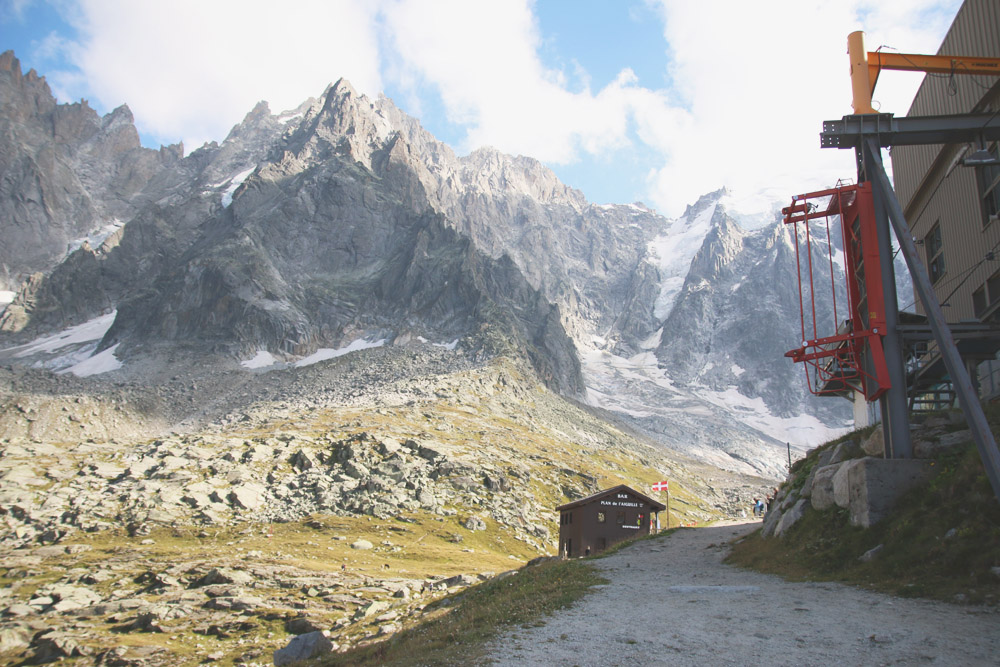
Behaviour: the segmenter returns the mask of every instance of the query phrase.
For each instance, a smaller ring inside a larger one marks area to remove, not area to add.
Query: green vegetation
[[[905,494],[888,517],[868,529],[850,526],[847,510],[835,507],[821,512],[812,509],[780,539],[762,539],[759,531],[736,544],[727,562],[759,571],[778,574],[793,580],[838,581],[908,597],[923,597],[959,602],[1000,604],[1000,577],[991,568],[1000,567],[1000,504],[994,496],[975,446],[970,444],[932,462],[938,471],[930,482]],[[819,452],[859,433],[855,433],[817,449],[793,466],[791,479],[785,483],[799,489],[816,462]],[[858,557],[881,545],[881,550],[866,563]]]
[[[349,438],[413,440],[440,451],[452,461],[471,467],[487,459],[505,485],[484,483],[472,492],[442,494],[443,512],[397,510],[388,516],[317,513],[281,523],[239,522],[239,511],[204,525],[195,522],[187,505],[164,503],[172,522],[144,519],[146,506],[159,506],[160,497],[124,509],[109,503],[93,518],[96,531],[76,531],[46,553],[41,560],[14,558],[0,566],[0,581],[11,604],[28,604],[45,585],[64,584],[88,589],[102,598],[101,610],[74,618],[74,639],[91,654],[80,662],[91,662],[111,645],[120,656],[102,656],[100,660],[161,660],[168,654],[171,665],[192,666],[210,659],[219,666],[266,662],[296,634],[286,624],[303,620],[331,632],[331,639],[351,652],[330,658],[350,664],[467,663],[480,645],[500,628],[539,623],[542,616],[570,603],[600,580],[588,562],[551,562],[488,580],[554,548],[558,505],[624,482],[641,490],[665,478],[671,479],[671,525],[709,520],[720,513],[697,496],[704,483],[678,462],[591,414],[556,397],[515,364],[504,362],[460,372],[422,388],[421,400],[360,406],[317,407],[302,411],[260,403],[222,431],[170,438],[180,453],[200,449],[209,460],[222,454],[302,440],[302,449],[333,457]],[[125,468],[127,448],[58,441],[59,454],[34,458],[59,473],[44,481],[51,486],[90,475],[95,490],[106,483],[88,472],[91,463]],[[240,469],[256,480],[296,472],[289,457],[241,460]],[[214,568],[238,570],[251,579],[203,587],[197,583]],[[441,601],[448,591],[435,583],[458,574],[487,580]],[[168,446],[151,440],[133,443],[130,451],[158,454]],[[30,649],[13,649],[0,656],[0,663],[29,658]],[[462,473],[443,468],[434,482],[447,490],[450,479]],[[469,530],[462,523],[472,515],[485,520],[485,530]],[[71,616],[45,612],[56,628]],[[149,608],[154,617],[146,627],[136,625]],[[500,519],[492,511],[496,508],[511,512],[511,520]],[[354,549],[350,544],[363,538],[372,548]],[[516,498],[522,515],[508,509]]]
[[[478,662],[486,643],[504,630],[517,626],[530,627],[538,623],[543,616],[566,607],[579,598],[592,586],[606,581],[597,575],[593,566],[582,560],[550,561],[524,568],[513,574],[492,579],[427,607],[419,624],[403,630],[386,640],[357,647],[344,653],[334,654],[319,664],[326,665],[464,665]]]

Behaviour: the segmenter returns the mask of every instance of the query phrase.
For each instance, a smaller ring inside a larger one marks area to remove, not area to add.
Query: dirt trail
[[[1000,613],[991,609],[961,607],[935,602],[898,598],[831,583],[796,583],[722,564],[730,540],[755,529],[757,522],[681,530],[666,539],[641,542],[596,563],[610,583],[599,587],[572,607],[546,620],[545,626],[511,631],[490,646],[490,655],[497,665],[702,665],[887,665],[891,664],[996,665],[1000,662]]]

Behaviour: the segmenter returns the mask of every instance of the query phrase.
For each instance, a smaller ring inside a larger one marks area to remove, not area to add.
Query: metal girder
[[[889,219],[914,283],[914,287],[924,307],[939,350],[966,418],[995,496],[1000,500],[1000,450],[991,431],[978,396],[959,353],[950,329],[946,321],[925,268],[919,257],[906,220],[882,164],[879,145],[874,137],[866,137],[864,145],[869,177],[883,197]]]
[[[954,338],[962,340],[973,340],[982,339],[998,341],[997,346],[1000,350],[1000,326],[976,323],[964,323],[949,323],[949,327]],[[929,324],[908,324],[897,327],[906,341],[923,341],[934,340],[934,334]]]
[[[848,115],[839,120],[824,121],[820,136],[822,148],[859,148],[866,139],[874,139],[880,147],[904,145],[917,145],[959,143],[1000,140],[1000,114],[973,114],[905,117],[897,118],[892,113]]]

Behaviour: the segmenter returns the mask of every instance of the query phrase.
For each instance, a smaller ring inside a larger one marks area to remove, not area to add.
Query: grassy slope
[[[869,529],[849,526],[847,510],[835,507],[825,511],[810,510],[783,538],[762,539],[759,531],[736,545],[728,561],[734,564],[795,579],[837,581],[868,587],[902,596],[915,596],[963,602],[997,604],[1000,600],[1000,577],[990,569],[1000,566],[1000,504],[994,496],[975,446],[970,444],[933,462],[938,472],[926,486],[917,487],[900,499],[890,516]],[[814,464],[820,447],[794,467],[788,484],[800,486]],[[869,562],[859,561],[860,555],[882,544],[882,550]],[[994,411],[991,421],[995,433],[998,414]],[[822,447],[832,447],[839,439]]]
[[[239,627],[226,628],[229,637],[206,634],[203,626],[182,618],[162,620],[163,633],[123,632],[114,630],[134,619],[135,613],[100,615],[86,619],[87,637],[80,640],[95,652],[111,646],[165,648],[175,665],[196,665],[210,652],[222,655],[215,663],[226,666],[250,655],[259,662],[290,641],[282,622],[300,610],[329,627],[353,616],[357,606],[320,608],[323,603],[308,591],[310,584],[294,585],[299,578],[324,577],[329,581],[316,587],[343,589],[337,578],[343,565],[348,575],[413,579],[510,570],[539,554],[535,547],[516,538],[512,529],[487,520],[487,530],[472,532],[460,527],[461,518],[482,508],[456,507],[457,516],[437,516],[426,512],[406,513],[395,519],[319,515],[283,524],[242,523],[225,527],[184,525],[156,528],[150,535],[129,537],[122,528],[73,535],[65,542],[91,546],[88,552],[48,558],[38,568],[0,567],[0,585],[10,588],[9,602],[26,602],[40,586],[62,579],[72,567],[84,571],[113,570],[114,578],[93,585],[94,590],[169,604],[171,595],[184,595],[176,589],[166,595],[144,592],[151,575],[171,571],[185,583],[219,565],[269,571],[278,588],[251,587],[246,593],[268,600],[264,608],[241,617],[226,613]],[[639,444],[610,425],[561,400],[505,367],[507,381],[517,383],[514,391],[493,386],[494,368],[472,371],[455,381],[455,389],[441,388],[425,400],[368,407],[317,408],[302,412],[261,409],[270,417],[256,424],[242,424],[196,436],[206,450],[225,446],[233,439],[255,440],[284,433],[341,438],[360,431],[399,438],[408,437],[489,452],[498,466],[521,466],[529,474],[531,493],[549,510],[569,499],[568,492],[581,494],[625,482],[642,491],[666,476],[671,479],[673,525],[680,521],[702,521],[713,513],[697,494],[703,484],[662,453]],[[584,565],[569,564],[558,567],[533,568],[525,577],[481,584],[470,599],[498,589],[525,592],[500,610],[482,609],[455,615],[449,603],[434,614],[470,618],[473,628],[492,627],[499,616],[522,622],[563,604],[597,580]],[[335,641],[354,643],[377,632],[379,623],[373,618],[338,630]],[[348,544],[362,537],[376,545],[371,551],[352,550]],[[552,511],[546,521],[553,537],[559,531]],[[66,617],[45,617],[55,626],[70,622]],[[91,452],[86,463],[108,458],[100,452]],[[554,591],[554,600],[543,600],[545,590]],[[414,619],[402,618],[404,633]],[[3,658],[24,657],[16,652]],[[524,601],[536,594],[538,602]],[[438,649],[427,647],[429,657]]]
[[[540,617],[566,607],[584,594],[593,585],[605,582],[586,561],[550,561],[526,568],[510,576],[490,580],[427,608],[419,622],[387,640],[358,647],[345,653],[335,654],[322,661],[323,665],[454,665],[472,664],[481,661],[485,644],[501,630],[518,625],[528,627],[543,622]]]
[[[524,568],[507,576],[490,580],[429,607],[429,612],[406,630],[388,639],[360,646],[346,652],[331,656],[320,663],[328,666],[351,665],[407,666],[415,664],[426,665],[463,665],[477,663],[484,659],[485,644],[507,630],[518,626],[526,628],[545,624],[543,617],[566,607],[584,595],[592,585],[607,583],[590,564],[591,560],[604,558],[637,541],[664,538],[679,530],[675,528],[656,534],[618,543],[599,555],[583,559],[550,561]]]

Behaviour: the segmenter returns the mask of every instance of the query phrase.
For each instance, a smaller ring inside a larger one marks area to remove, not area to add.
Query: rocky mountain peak
[[[320,158],[324,155],[347,154],[370,171],[374,171],[377,160],[375,154],[383,150],[397,133],[395,129],[369,98],[357,92],[346,79],[341,79],[326,88],[318,103],[302,110],[303,120],[297,123],[295,133],[289,140],[289,147],[304,159]]]
[[[469,185],[484,193],[493,195],[517,193],[544,204],[558,204],[570,206],[576,210],[580,210],[589,205],[582,193],[562,183],[554,173],[537,160],[529,157],[507,155],[492,147],[481,147],[460,160],[465,168],[463,172]]]
[[[733,218],[720,205],[714,209],[711,220],[711,228],[705,239],[701,248],[692,261],[689,272],[689,278],[699,278],[705,276],[715,276],[726,267],[732,264],[742,250],[744,238],[746,234]]]
[[[693,220],[709,207],[714,206],[728,193],[727,189],[723,187],[718,190],[700,196],[694,204],[689,204],[686,208],[684,214],[680,217]]]
[[[11,49],[0,54],[0,114],[3,118],[14,121],[22,121],[34,115],[50,113],[56,107],[56,101],[44,77],[39,76],[33,69],[22,75],[20,63]]]
[[[171,152],[162,153],[142,148],[130,109],[123,105],[101,118],[85,99],[71,104],[57,104],[43,78],[32,71],[22,77],[19,62],[10,51],[0,55],[0,156],[0,179],[11,185],[0,202],[0,289],[16,290],[27,277],[36,272],[49,272],[87,238],[134,216],[137,195],[171,160]]]

